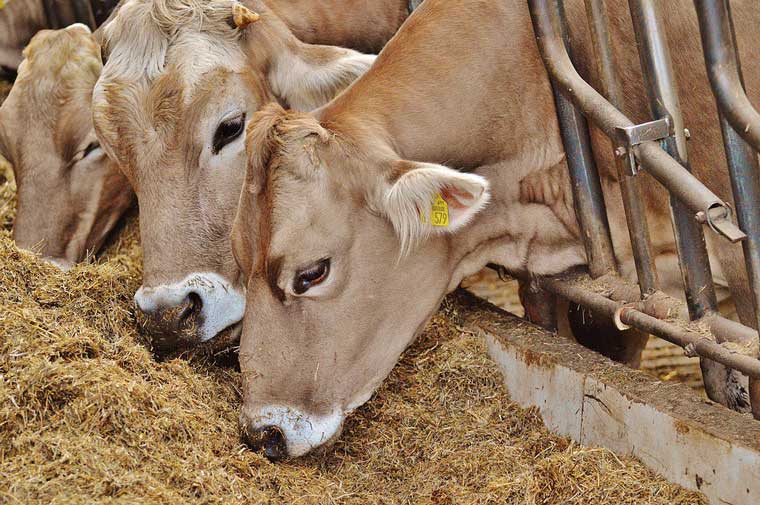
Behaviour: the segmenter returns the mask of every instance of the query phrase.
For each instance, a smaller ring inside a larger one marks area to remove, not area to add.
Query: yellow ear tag
[[[2,9],[5,5],[5,4],[4,0],[0,0],[0,9]]]
[[[430,224],[435,227],[449,227],[449,216],[448,203],[442,198],[440,194],[436,193],[431,204],[430,217],[429,221],[423,210],[420,213],[420,221],[424,224]]]

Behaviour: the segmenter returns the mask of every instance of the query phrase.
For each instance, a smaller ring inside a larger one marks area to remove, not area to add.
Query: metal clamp
[[[631,126],[617,127],[618,138],[623,140],[625,145],[618,147],[615,151],[616,155],[621,157],[627,154],[628,160],[629,175],[634,176],[641,170],[635,158],[633,147],[647,141],[656,141],[664,139],[673,134],[672,124],[668,117],[664,117],[657,120]]]
[[[695,219],[702,224],[707,224],[715,232],[727,238],[730,242],[735,243],[745,240],[748,236],[731,220],[732,212],[731,207],[726,203],[721,202],[713,204],[707,211],[701,211],[696,214]]]

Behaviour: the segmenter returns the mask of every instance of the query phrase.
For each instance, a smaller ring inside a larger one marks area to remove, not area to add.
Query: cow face
[[[271,459],[300,456],[338,436],[345,415],[366,401],[395,364],[399,356],[436,309],[450,286],[455,261],[451,253],[452,235],[464,227],[488,201],[488,184],[484,178],[436,165],[398,160],[388,153],[357,148],[341,131],[327,131],[311,117],[271,106],[259,113],[248,134],[249,167],[233,232],[233,251],[247,282],[247,311],[241,340],[240,365],[245,378],[241,427],[250,444],[264,448]]]
[[[135,187],[139,202],[141,235],[144,257],[144,284],[135,297],[143,325],[157,350],[177,350],[214,340],[214,345],[223,346],[237,339],[244,308],[244,293],[228,241],[245,171],[244,131],[250,117],[262,105],[275,99],[300,108],[310,108],[325,102],[367,68],[375,58],[344,49],[301,44],[263,2],[251,2],[259,14],[231,0],[189,3],[181,0],[127,0],[104,30],[105,52],[110,56],[94,93],[94,115],[99,138]]]
[[[8,97],[0,109],[0,151],[13,165],[18,191],[18,206],[13,236],[19,247],[35,251],[59,266],[66,267],[80,261],[100,247],[109,231],[132,202],[134,197],[127,181],[101,149],[94,132],[90,107],[92,91],[102,67],[99,46],[85,25],[74,25],[64,30],[39,32],[24,51],[25,58],[20,67],[18,77]]]

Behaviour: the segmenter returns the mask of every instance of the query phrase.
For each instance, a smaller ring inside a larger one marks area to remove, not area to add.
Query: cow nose
[[[196,343],[197,337],[197,327],[203,306],[202,298],[194,292],[189,292],[180,302],[173,305],[152,303],[145,303],[144,297],[136,296],[137,314],[138,323],[142,333],[149,341],[154,350],[160,353],[184,348]]]
[[[242,439],[253,451],[263,451],[264,455],[272,462],[277,462],[287,457],[287,449],[285,437],[281,430],[275,426],[266,426],[262,428],[252,428],[247,424],[242,425]]]

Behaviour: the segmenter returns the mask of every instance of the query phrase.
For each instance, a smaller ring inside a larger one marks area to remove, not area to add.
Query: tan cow
[[[572,207],[570,187],[549,82],[537,51],[526,1],[427,0],[385,48],[371,69],[331,103],[310,114],[287,111],[274,104],[257,114],[248,132],[249,167],[233,232],[233,252],[247,280],[247,307],[239,359],[245,379],[241,425],[246,438],[273,459],[304,454],[338,437],[345,416],[367,401],[446,294],[489,262],[501,264],[517,276],[553,275],[587,262]],[[690,0],[669,2],[668,29],[673,42],[688,127],[692,128],[693,162],[717,181],[724,162],[714,107],[701,66],[701,50]],[[616,47],[622,67],[629,112],[640,121],[646,109],[625,0],[609,2],[613,10]],[[609,144],[594,136],[619,259],[623,264],[630,257]],[[645,177],[656,252],[670,262],[672,243],[663,195]],[[741,29],[758,25],[760,12],[750,1],[732,3]],[[733,375],[721,378],[729,397],[719,399],[734,408],[746,407],[746,391],[736,387]],[[583,23],[583,1],[568,1],[572,21]],[[757,59],[746,58],[746,76],[760,77]],[[592,61],[587,43],[578,48],[583,61]]]
[[[13,166],[18,189],[18,202],[16,220],[14,224],[14,239],[19,247],[36,251],[52,262],[64,268],[83,260],[87,255],[97,251],[122,214],[134,202],[134,195],[127,181],[99,146],[92,123],[91,104],[92,91],[102,69],[100,48],[89,28],[83,25],[73,25],[66,29],[54,31],[46,30],[39,32],[24,51],[24,60],[19,68],[18,77],[9,95],[0,108],[0,152]]]
[[[103,30],[108,61],[96,87],[93,106],[97,133],[106,151],[117,160],[138,194],[144,262],[144,284],[135,297],[143,325],[158,350],[188,347],[219,337],[214,343],[222,345],[238,338],[244,306],[243,289],[228,241],[245,169],[244,126],[256,110],[271,100],[306,111],[323,104],[367,69],[375,58],[349,49],[303,43],[300,39],[374,49],[382,45],[406,17],[406,0],[246,1],[244,5],[232,0],[193,2],[185,0],[127,0]]]

